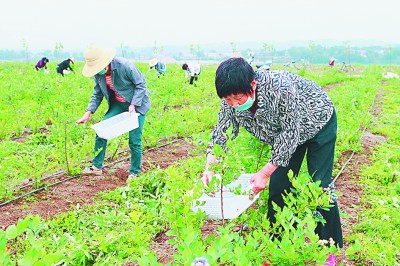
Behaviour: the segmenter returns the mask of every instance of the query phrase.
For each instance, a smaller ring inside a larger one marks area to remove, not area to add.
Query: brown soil
[[[344,83],[342,82],[337,82],[339,83],[334,83],[324,86],[323,89],[325,92],[328,92],[333,88],[337,86],[340,86]]]
[[[344,245],[341,254],[338,258],[338,262],[347,265],[356,265],[345,256],[345,251],[349,245],[345,238],[351,234],[353,225],[358,223],[361,202],[361,198],[363,193],[363,189],[359,182],[360,178],[360,170],[371,163],[369,158],[374,147],[384,141],[385,137],[374,135],[367,131],[362,138],[362,146],[364,151],[359,153],[355,153],[353,157],[348,164],[335,183],[340,195],[338,201],[339,207],[341,211],[347,214],[348,218],[342,218],[342,225],[344,241]],[[343,165],[353,153],[349,151],[342,154],[338,164]]]
[[[342,225],[344,241],[344,246],[340,255],[338,258],[338,263],[351,266],[356,265],[354,262],[349,260],[345,255],[345,251],[349,245],[345,238],[352,233],[352,228],[359,220],[358,214],[361,208],[361,198],[363,193],[363,189],[359,182],[361,174],[359,171],[367,165],[371,165],[370,157],[375,146],[379,145],[387,139],[383,136],[378,136],[366,131],[361,139],[362,143],[363,151],[355,154],[337,180],[335,184],[340,194],[338,202],[340,210],[347,214],[350,218],[342,218]],[[379,118],[380,113],[382,109],[383,90],[380,90],[375,99],[374,105],[371,109],[371,113],[375,119]],[[339,165],[343,165],[348,160],[352,153],[351,150],[347,152],[343,153],[339,161]]]
[[[30,214],[38,214],[44,218],[50,218],[60,213],[69,211],[78,205],[82,206],[91,204],[96,200],[96,196],[98,192],[114,190],[118,187],[126,185],[126,179],[129,173],[129,156],[127,160],[103,170],[103,176],[97,177],[86,176],[73,179],[39,192],[28,197],[13,202],[7,205],[0,207],[0,229],[4,229]],[[144,173],[151,169],[158,168],[163,169],[180,160],[189,157],[191,152],[195,149],[194,145],[183,140],[179,140],[172,143],[143,153],[143,161],[142,172]],[[64,173],[57,179],[65,179],[66,177]]]
[[[44,218],[49,218],[59,213],[68,211],[78,204],[81,206],[93,203],[98,192],[112,190],[125,184],[128,173],[129,163],[123,162],[103,171],[104,177],[84,177],[71,180],[34,195],[27,199],[14,202],[0,208],[1,215],[0,220],[0,229],[4,229],[30,213],[39,215]],[[366,131],[362,138],[363,152],[355,153],[353,157],[338,178],[336,182],[337,189],[340,193],[339,200],[339,208],[350,217],[342,219],[344,239],[352,233],[352,226],[358,222],[358,218],[363,190],[359,183],[360,169],[371,163],[369,158],[374,147],[385,141],[385,137],[378,136]],[[143,154],[143,173],[155,167],[165,168],[177,161],[190,156],[190,152],[195,149],[193,145],[184,141],[180,141],[148,152]],[[166,236],[165,232],[160,232],[155,238],[151,247],[156,253],[161,264],[173,263],[173,255],[177,251],[167,242],[171,237]],[[222,221],[207,220],[202,228],[202,232],[205,237],[216,232]],[[342,252],[336,263],[351,266],[356,264],[347,259],[344,253],[349,244],[345,239]],[[381,90],[376,99],[375,104],[371,112],[377,119],[381,110],[383,93]],[[349,151],[343,153],[338,163],[342,166],[353,153]],[[327,92],[332,88],[341,84],[337,83],[323,87]],[[139,264],[128,261],[124,266],[133,266]]]

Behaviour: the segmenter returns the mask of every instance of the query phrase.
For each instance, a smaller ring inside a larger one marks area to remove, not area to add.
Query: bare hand
[[[253,186],[252,191],[256,194],[257,194],[266,188],[268,179],[269,179],[269,176],[265,176],[265,175],[258,172],[250,179],[250,182]]]
[[[206,186],[208,186],[208,184],[212,177],[213,175],[214,177],[215,173],[211,171],[205,171],[201,179],[202,179],[203,184]]]
[[[135,106],[131,104],[129,107],[129,112],[132,113],[136,113],[135,108]]]
[[[84,116],[79,119],[74,123],[79,124],[81,123],[86,124],[89,119],[91,114],[90,112],[86,112]]]
[[[262,170],[257,173],[250,179],[250,183],[254,185],[253,186],[252,191],[256,194],[257,194],[266,188],[268,182],[270,177],[274,171],[278,168],[278,166],[268,163]]]

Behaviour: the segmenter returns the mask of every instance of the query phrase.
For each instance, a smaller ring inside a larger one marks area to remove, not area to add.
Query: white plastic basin
[[[138,122],[138,118],[139,114],[135,113],[124,112],[108,119],[102,121],[91,126],[92,129],[94,129],[99,137],[105,139],[109,140],[132,130],[139,126]]]
[[[238,217],[242,213],[258,199],[259,194],[255,195],[252,197],[248,194],[243,194],[245,192],[249,191],[251,187],[250,183],[250,179],[255,174],[243,174],[230,184],[223,186],[222,194],[223,204],[223,213],[225,219],[233,219]],[[193,201],[191,210],[198,213],[198,210],[202,210],[207,214],[208,218],[215,219],[222,219],[221,200],[221,193],[219,190],[215,195],[211,196],[205,193],[199,198]],[[240,195],[234,194],[232,191],[241,184],[241,190],[244,192]],[[200,205],[197,205],[197,202],[200,202]]]

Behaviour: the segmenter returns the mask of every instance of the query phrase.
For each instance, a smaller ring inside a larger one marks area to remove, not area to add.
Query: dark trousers
[[[63,69],[57,67],[56,69],[57,73],[62,74],[60,75],[64,76]]]
[[[314,137],[298,147],[290,160],[288,167],[283,167],[279,166],[273,173],[270,178],[269,189],[268,212],[268,217],[271,223],[276,223],[275,212],[272,206],[272,201],[282,208],[285,206],[281,195],[291,191],[292,185],[287,175],[289,170],[293,171],[294,175],[298,175],[301,165],[306,154],[308,171],[314,182],[320,180],[322,188],[326,188],[332,181],[332,174],[337,128],[337,119],[335,111],[334,111],[330,120]],[[330,209],[326,211],[322,210],[318,210],[322,215],[326,222],[325,224],[319,223],[315,231],[321,239],[329,240],[331,237],[339,247],[343,246],[342,230],[337,202],[335,201]]]

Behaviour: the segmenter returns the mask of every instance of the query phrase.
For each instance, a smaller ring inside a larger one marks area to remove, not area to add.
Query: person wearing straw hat
[[[69,74],[71,70],[75,75],[75,71],[72,68],[71,64],[74,64],[74,58],[72,58],[72,57],[65,60],[58,64],[56,69],[57,73],[62,74],[60,75],[64,76],[64,74]]]
[[[142,154],[142,133],[146,114],[149,110],[151,105],[149,94],[145,78],[135,65],[126,59],[121,57],[115,57],[116,53],[115,49],[106,49],[95,47],[90,47],[84,52],[85,62],[82,72],[83,76],[90,77],[94,76],[94,89],[85,114],[75,123],[86,123],[89,119],[91,115],[95,113],[104,98],[107,100],[108,108],[102,120],[104,120],[124,112],[135,112],[139,114],[138,119],[139,127],[129,132],[129,145],[131,152],[131,163],[127,182],[138,176],[141,170]],[[84,174],[91,175],[101,175],[103,163],[106,151],[107,140],[103,139],[96,135],[94,151],[95,155],[92,166],[84,169]]]
[[[159,62],[157,58],[154,58],[149,61],[149,70],[153,69],[154,68],[158,73],[158,77],[160,77],[160,75],[165,75],[166,71],[166,65],[164,63],[160,62]]]

